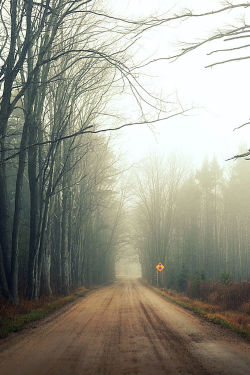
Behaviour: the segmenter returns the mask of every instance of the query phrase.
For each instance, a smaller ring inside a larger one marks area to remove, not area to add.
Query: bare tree
[[[135,224],[136,231],[135,236],[138,238],[136,246],[139,252],[139,257],[142,267],[142,273],[145,278],[152,281],[156,266],[159,262],[165,264],[170,261],[172,245],[175,238],[176,220],[176,208],[178,196],[182,185],[185,180],[188,169],[188,163],[182,155],[173,154],[166,160],[155,155],[144,161],[141,168],[141,172],[138,176],[137,181],[137,187],[135,193],[135,198],[136,204],[135,208],[136,226]]]
[[[27,295],[31,298],[38,298],[40,280],[45,259],[49,262],[45,246],[49,220],[50,204],[52,197],[57,194],[58,205],[61,210],[61,187],[66,211],[70,199],[66,192],[69,187],[69,179],[66,174],[82,157],[75,152],[71,160],[72,152],[77,146],[75,138],[97,133],[102,133],[139,123],[146,124],[152,123],[184,113],[184,109],[177,106],[169,113],[168,104],[150,94],[139,82],[138,73],[141,65],[133,62],[133,46],[142,34],[166,21],[155,17],[135,20],[116,17],[110,12],[103,9],[100,2],[92,0],[68,1],[64,0],[28,1],[14,1],[10,3],[3,1],[0,6],[1,14],[1,37],[0,56],[2,63],[0,74],[0,159],[0,282],[3,295],[18,304],[18,251],[22,186],[28,155],[28,176],[30,192],[30,238],[28,284]],[[123,122],[112,106],[107,104],[115,93],[130,92],[137,106],[139,114],[137,118]],[[17,144],[7,148],[11,128],[9,120],[17,105],[22,107],[24,119]],[[18,156],[18,160],[15,186],[9,194],[8,179],[8,168]],[[54,106],[49,102],[53,88],[58,99],[54,101]],[[15,207],[10,206],[10,196],[15,195]],[[67,237],[64,237],[61,250],[63,255]],[[156,113],[152,116],[152,108]],[[89,100],[91,95],[95,100]],[[62,166],[60,159],[63,155]],[[82,143],[87,145],[88,140]]]

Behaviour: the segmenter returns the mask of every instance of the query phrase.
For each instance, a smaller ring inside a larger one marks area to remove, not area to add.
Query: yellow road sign
[[[160,262],[156,267],[158,270],[159,271],[161,272],[164,268],[164,267]]]

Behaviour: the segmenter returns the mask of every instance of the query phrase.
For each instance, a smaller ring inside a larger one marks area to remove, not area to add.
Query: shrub
[[[187,293],[189,298],[196,298],[213,305],[219,305],[222,310],[240,310],[246,314],[250,314],[250,282],[234,282],[230,281],[223,283],[220,281],[203,281],[199,272],[192,281],[189,281]]]
[[[200,272],[200,276],[202,280],[202,281],[206,281],[208,279],[207,274],[205,270],[206,269],[202,269]]]
[[[205,271],[204,269],[200,271],[197,271],[195,276],[193,280],[188,282],[188,296],[191,298],[205,299],[205,296],[203,296],[204,292],[204,284],[207,279],[207,276]]]
[[[192,281],[188,282],[188,296],[191,298],[201,298],[201,291],[202,279],[200,273],[196,273],[196,275]]]
[[[178,288],[181,292],[185,292],[187,290],[188,284],[188,271],[185,263],[183,263],[180,274],[179,273],[178,282]]]
[[[231,282],[233,282],[233,277],[231,273],[229,272],[231,271],[224,271],[221,273],[221,277],[220,280],[222,284],[226,284],[226,285],[230,283]]]
[[[166,265],[165,273],[166,277],[166,284],[168,288],[173,289],[177,288],[178,284],[178,271],[176,265],[170,262]]]

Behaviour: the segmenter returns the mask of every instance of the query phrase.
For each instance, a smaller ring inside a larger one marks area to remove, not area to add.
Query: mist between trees
[[[41,293],[48,295],[54,290],[66,295],[71,287],[101,283],[113,280],[115,275],[115,253],[118,226],[123,204],[123,194],[118,194],[119,176],[116,163],[119,156],[112,155],[110,131],[138,123],[147,124],[185,112],[181,107],[153,95],[139,84],[140,63],[148,63],[149,59],[135,63],[134,45],[143,34],[161,22],[155,17],[133,20],[113,16],[108,2],[88,0],[22,1],[1,1],[0,8],[1,19],[0,56],[2,63],[0,74],[0,93],[1,97],[0,120],[0,281],[2,296],[18,304],[20,291],[30,299],[38,299]],[[125,114],[122,102],[129,95],[128,102],[137,115]]]
[[[118,156],[112,153],[112,131],[135,124],[150,124],[187,112],[176,99],[151,93],[140,82],[140,73],[150,60],[139,61],[135,54],[137,42],[147,31],[176,19],[184,20],[195,15],[189,12],[157,18],[155,14],[151,17],[140,19],[128,19],[112,15],[112,2],[106,1],[83,0],[7,1],[0,2],[0,55],[1,61],[0,84],[0,283],[2,296],[17,304],[20,292],[30,299],[37,299],[42,294],[49,295],[54,291],[65,294],[74,287],[112,281],[115,276],[115,260],[129,246],[121,227],[127,223],[124,214],[128,207],[118,168]],[[134,210],[138,237],[130,236],[139,253],[144,277],[152,278],[153,262],[168,262],[169,272],[186,261],[192,275],[196,268],[204,266],[212,277],[217,277],[220,269],[229,266],[237,279],[247,274],[247,242],[248,234],[246,202],[242,203],[242,212],[238,219],[235,203],[237,198],[232,202],[231,193],[246,188],[235,170],[235,180],[223,185],[220,169],[214,161],[211,167],[205,165],[197,181],[191,177],[184,179],[185,174],[175,158],[160,175],[160,165],[152,166],[152,176],[145,174],[138,181],[138,204]],[[123,102],[129,106],[130,112],[125,114]],[[206,180],[207,173],[212,174],[212,183]],[[194,263],[187,262],[191,256]]]
[[[230,168],[221,168],[215,156],[210,160],[205,158],[200,169],[190,170],[190,162],[183,154],[174,153],[165,159],[154,154],[146,158],[137,172],[137,182],[135,192],[135,203],[133,211],[135,231],[132,239],[139,255],[142,268],[142,277],[151,283],[155,283],[156,265],[160,262],[165,266],[164,273],[164,280],[169,288],[182,288],[187,281],[193,279],[197,274],[206,279],[217,280],[228,277],[228,281],[233,280],[237,281],[248,280],[250,273],[250,248],[249,241],[250,231],[249,166],[247,162],[239,158]],[[239,153],[244,150],[246,146],[240,146]]]

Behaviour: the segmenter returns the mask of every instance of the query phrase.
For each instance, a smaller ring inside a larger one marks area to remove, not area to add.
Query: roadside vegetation
[[[35,322],[43,318],[54,311],[59,309],[81,297],[83,297],[91,290],[99,287],[97,286],[87,289],[84,287],[79,288],[72,293],[65,297],[61,297],[54,295],[49,297],[43,296],[38,301],[33,300],[31,301],[21,297],[19,305],[15,305],[8,301],[4,301],[3,297],[0,297],[0,339],[7,337],[9,333],[14,332],[21,331],[27,323]]]
[[[202,280],[199,274],[191,281],[187,281],[185,290],[182,288],[178,288],[178,290],[170,289],[161,286],[155,287],[144,281],[142,282],[171,301],[184,308],[192,311],[212,322],[237,333],[250,340],[250,282],[235,282],[231,280],[230,273],[223,272],[221,280],[216,281]]]

